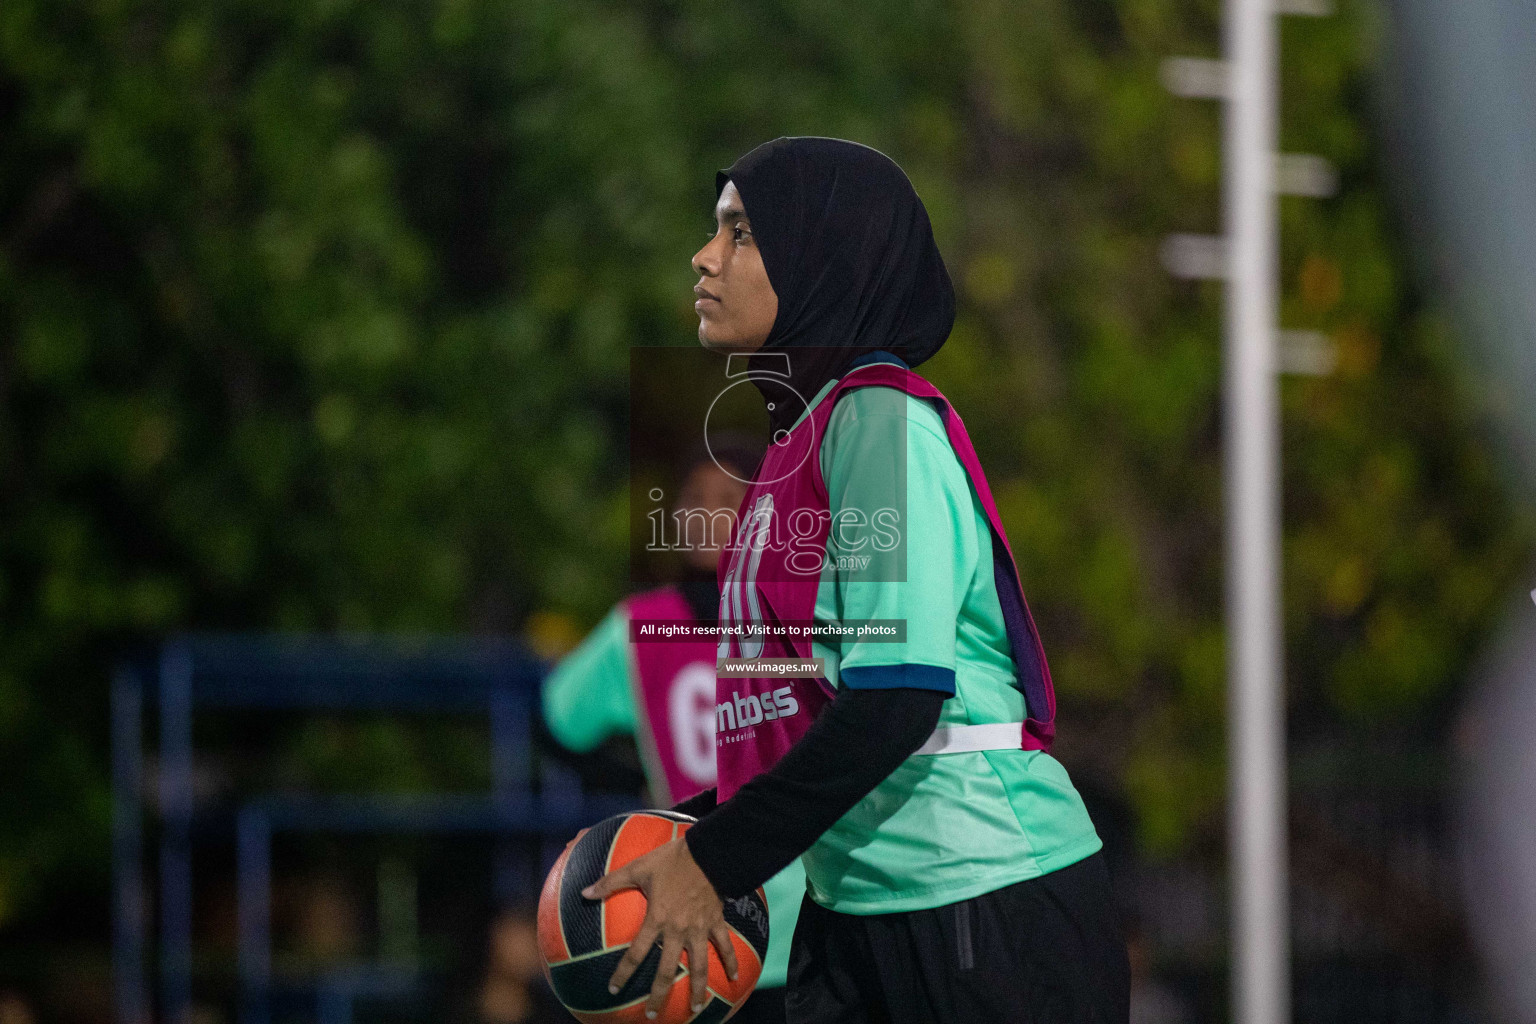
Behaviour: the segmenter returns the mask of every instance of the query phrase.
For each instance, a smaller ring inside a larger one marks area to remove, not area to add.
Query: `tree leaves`
[[[1116,721],[1115,744],[1066,750],[1075,771],[1101,772],[1128,789],[1157,847],[1174,851],[1219,810],[1223,711],[1218,287],[1169,281],[1156,259],[1163,233],[1216,228],[1220,153],[1214,110],[1166,96],[1156,72],[1162,56],[1216,51],[1214,5],[1165,1],[715,6],[701,3],[180,0],[134,5],[8,0],[0,9],[0,642],[0,745],[10,781],[0,915],[39,906],[65,870],[104,872],[105,677],[126,645],[182,628],[509,631],[525,620],[593,622],[624,589],[623,389],[632,344],[692,344],[688,261],[706,226],[716,167],[778,133],[845,135],[884,148],[905,166],[928,204],[962,299],[955,337],[930,370],[967,418],[989,470],[1061,688],[1067,738],[1077,722]],[[1447,330],[1418,288],[1382,189],[1369,107],[1369,55],[1358,12],[1285,32],[1284,143],[1321,152],[1342,169],[1339,197],[1282,202],[1282,325],[1329,332],[1342,353],[1337,376],[1284,384],[1289,679],[1298,712],[1412,720],[1455,688],[1502,586],[1530,550],[1532,511],[1513,505],[1483,457],[1480,415],[1458,388]]]

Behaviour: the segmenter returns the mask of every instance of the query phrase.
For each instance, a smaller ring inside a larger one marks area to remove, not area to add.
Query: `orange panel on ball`
[[[640,891],[632,889],[616,893],[605,900],[603,907],[603,941],[605,947],[610,948],[627,944],[633,941],[642,926],[648,903]]]
[[[717,951],[712,948],[708,967],[708,986],[729,1002],[736,1003],[745,998],[754,988],[761,974],[762,964],[752,946],[732,929],[731,934],[732,945],[736,955],[738,970],[737,981],[729,981]]]
[[[610,873],[673,839],[677,833],[677,823],[658,817],[642,814],[631,816],[619,830],[612,843],[607,869]]]
[[[615,836],[610,849],[607,870],[611,872],[669,842],[676,833],[676,823],[662,818],[638,814],[628,819]],[[603,914],[603,939],[605,946],[611,947],[630,943],[639,932],[645,916],[646,902],[640,890],[625,890],[605,899]]]
[[[540,950],[546,963],[558,963],[569,959],[570,955],[559,917],[559,896],[561,884],[573,841],[560,855],[546,878],[538,906],[537,925],[537,937]]]

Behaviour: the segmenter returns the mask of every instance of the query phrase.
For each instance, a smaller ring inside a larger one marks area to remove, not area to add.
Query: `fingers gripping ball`
[[[643,1015],[662,950],[658,944],[617,994],[608,993],[609,978],[642,926],[647,900],[639,890],[623,890],[600,902],[583,898],[581,891],[607,874],[681,835],[697,819],[667,811],[644,811],[611,817],[580,833],[554,864],[545,882],[538,911],[538,937],[548,979],[555,994],[578,1020],[591,1024],[654,1024]],[[738,964],[738,980],[730,981],[712,945],[708,955],[708,1001],[696,1015],[690,1007],[690,964],[686,953],[655,1024],[718,1024],[730,1018],[748,997],[759,979],[768,941],[768,912],[761,888],[740,899],[725,901],[724,912]]]

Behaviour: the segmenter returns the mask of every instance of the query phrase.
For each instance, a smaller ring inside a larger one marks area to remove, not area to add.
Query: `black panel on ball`
[[[691,1024],[719,1024],[726,1019],[734,1006],[715,995],[702,1011],[692,1020]]]
[[[567,1008],[580,1012],[599,1012],[616,1008],[648,996],[661,955],[661,946],[655,945],[634,974],[616,995],[608,992],[609,979],[628,947],[618,947],[599,955],[551,966],[551,985],[557,997]]]
[[[602,877],[612,843],[624,821],[624,815],[604,820],[587,831],[571,850],[567,858],[559,894],[561,927],[571,957],[599,952],[603,947],[601,903],[582,897],[581,891]]]
[[[766,957],[769,935],[769,919],[767,907],[756,889],[741,898],[724,900],[723,915],[727,923],[737,931],[756,951],[761,962]]]

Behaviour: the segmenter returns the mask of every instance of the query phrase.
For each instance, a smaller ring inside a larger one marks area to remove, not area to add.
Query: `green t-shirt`
[[[831,415],[819,452],[834,525],[841,510],[858,510],[866,522],[879,508],[899,508],[903,543],[862,570],[837,566],[860,536],[857,530],[831,535],[814,612],[818,622],[851,622],[876,618],[906,620],[905,643],[847,641],[813,645],[833,684],[946,687],[953,672],[953,696],[944,702],[941,726],[1019,722],[1026,717],[994,580],[988,520],[933,405],[891,388],[869,386],[844,395]],[[813,899],[833,911],[872,914],[931,908],[967,899],[1074,864],[1102,847],[1084,806],[1060,762],[1040,751],[1001,750],[911,757],[829,829],[803,857]],[[904,548],[904,578],[894,571]]]
[[[546,722],[554,738],[568,749],[578,752],[590,752],[612,735],[636,733],[637,719],[633,682],[634,665],[628,635],[628,620],[621,607],[615,607],[580,645],[557,666],[544,682],[542,701]],[[791,939],[806,889],[805,872],[798,859],[763,885],[769,908],[770,943],[758,986],[777,987],[785,985]]]

